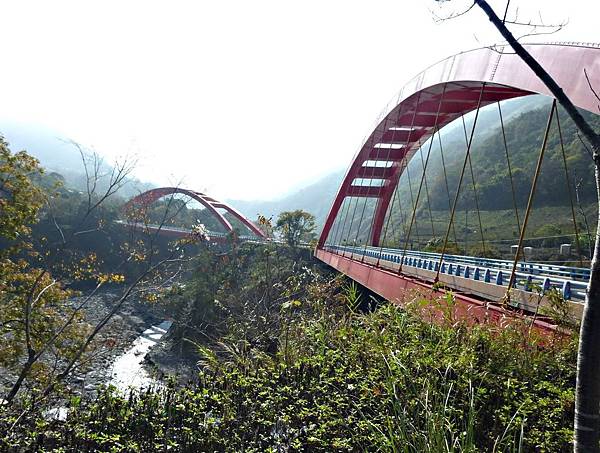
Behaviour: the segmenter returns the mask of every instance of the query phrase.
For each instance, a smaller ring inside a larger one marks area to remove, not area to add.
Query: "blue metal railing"
[[[133,226],[137,228],[150,228],[157,229],[159,228],[164,231],[175,231],[189,234],[193,233],[191,229],[169,225],[148,224],[125,222],[125,221],[117,220],[116,223],[129,226]],[[249,235],[238,235],[239,240],[262,242],[266,242],[265,240],[257,236]],[[222,238],[226,237],[228,233],[209,231],[207,229],[206,234],[209,237],[218,237]]]
[[[512,269],[513,261],[456,255],[445,255],[440,264],[441,254],[430,252],[408,251],[403,255],[401,250],[389,248],[326,245],[324,249],[340,253],[350,253],[375,259],[383,263],[385,268],[385,262],[437,272],[439,268],[440,274],[450,275],[507,287]],[[543,263],[520,261],[517,265],[515,281],[513,287],[531,292],[537,289],[545,293],[552,289],[558,290],[566,300],[584,300],[590,273],[589,269],[566,266],[551,265]]]

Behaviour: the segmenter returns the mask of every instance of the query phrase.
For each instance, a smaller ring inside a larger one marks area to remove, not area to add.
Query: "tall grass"
[[[419,316],[418,309],[403,310],[388,304],[366,314],[356,310],[355,303],[360,297],[355,289],[313,281],[302,303],[287,304],[279,351],[274,353],[254,348],[249,342],[228,355],[216,354],[202,346],[202,368],[195,383],[180,389],[173,385],[157,390],[121,397],[109,389],[100,392],[95,400],[71,400],[68,421],[46,420],[35,411],[28,413],[12,432],[6,429],[16,415],[5,410],[0,417],[0,432],[5,432],[0,445],[5,449],[46,449],[127,451],[361,451],[426,452],[557,452],[570,450],[574,378],[575,351],[572,342],[532,343],[521,328],[496,330],[485,325],[468,327],[448,317],[446,323],[432,325]]]

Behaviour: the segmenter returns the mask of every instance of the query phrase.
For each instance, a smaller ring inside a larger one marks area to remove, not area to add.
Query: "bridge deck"
[[[168,225],[147,224],[117,220],[116,223],[136,229],[143,230],[154,233],[159,233],[164,236],[176,238],[184,238],[193,234],[192,229]],[[227,237],[229,233],[210,231],[206,230],[205,234],[212,240],[210,241],[220,242],[224,241]],[[239,235],[237,239],[244,241],[266,242],[266,239],[257,236],[245,235]]]
[[[389,300],[399,302],[406,298],[406,288],[431,288],[435,282],[453,290],[458,298],[470,305],[491,302],[504,302],[512,263],[504,260],[492,260],[475,257],[452,255],[447,256],[440,262],[440,255],[433,253],[408,251],[404,256],[401,250],[369,247],[327,246],[315,252],[318,258]],[[552,289],[560,292],[569,302],[569,308],[574,317],[580,318],[582,312],[589,270],[585,269],[559,266],[552,266],[542,263],[523,262],[518,265],[517,277],[507,302],[513,307],[534,313],[549,304],[548,293]]]

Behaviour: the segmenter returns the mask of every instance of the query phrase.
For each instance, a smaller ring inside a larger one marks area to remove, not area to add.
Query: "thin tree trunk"
[[[574,452],[600,452],[600,436],[600,220],[597,227],[593,258],[592,257],[590,279],[581,325],[578,355],[576,394],[575,415],[575,421],[574,425],[575,435]],[[596,164],[595,173],[598,199],[600,200],[600,170]],[[594,154],[598,155],[598,150],[594,149]]]
[[[31,368],[35,362],[30,355],[30,357],[27,362],[22,367],[18,377],[5,399],[6,403],[10,405],[19,391],[25,379],[28,375]]]
[[[590,272],[590,278],[581,325],[578,356],[574,432],[574,449],[576,453],[600,453],[600,220],[597,226],[596,238]],[[516,53],[534,72],[550,91],[574,122],[576,126],[591,144],[595,169],[595,179],[600,212],[600,137],[580,113],[562,89],[550,75],[517,40],[504,23],[495,13],[486,0],[474,0]]]

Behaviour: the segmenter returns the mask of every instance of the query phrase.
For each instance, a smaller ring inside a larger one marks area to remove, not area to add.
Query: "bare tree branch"
[[[510,4],[510,0],[507,0],[507,1],[504,14],[502,21],[504,23],[506,23],[506,20]]]
[[[587,72],[586,68],[584,68],[584,74],[586,78],[586,80],[590,89],[594,95],[596,99],[600,102],[600,97],[599,95],[593,87]],[[597,107],[600,112],[600,104],[597,104]]]
[[[441,22],[457,18],[467,14],[468,12],[472,10],[475,5],[475,3],[473,3],[466,9],[462,11],[452,13],[447,16],[443,17],[438,15],[436,12],[431,9],[430,8],[430,12],[434,18],[435,23],[436,22]],[[441,3],[442,3],[446,0],[435,0]]]
[[[597,134],[583,117],[572,102],[548,72],[540,65],[514,36],[502,22],[490,6],[485,0],[475,0],[475,2],[486,14],[493,24],[516,53],[534,72],[547,87],[553,95],[567,112],[578,128],[593,145],[595,159],[600,148],[600,138]]]

